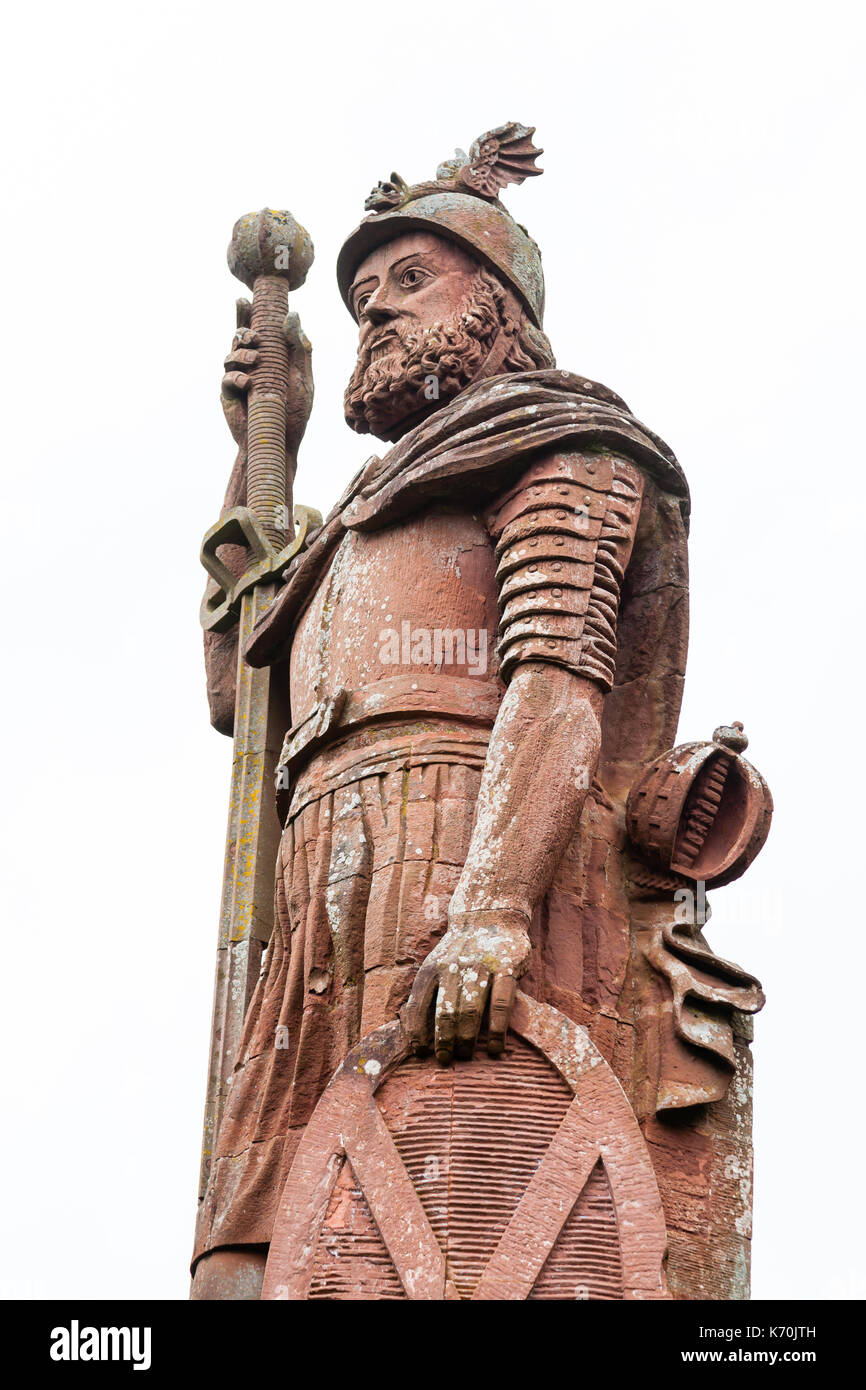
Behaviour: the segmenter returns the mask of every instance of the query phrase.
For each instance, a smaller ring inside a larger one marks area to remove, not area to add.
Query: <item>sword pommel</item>
[[[233,275],[252,289],[257,278],[263,275],[286,278],[289,290],[295,290],[303,284],[314,259],[313,243],[309,234],[288,211],[264,209],[262,211],[244,216],[235,223],[227,254],[228,264]]]

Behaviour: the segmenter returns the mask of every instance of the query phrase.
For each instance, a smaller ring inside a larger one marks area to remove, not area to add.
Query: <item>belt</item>
[[[308,715],[289,729],[285,736],[276,773],[277,804],[282,824],[288,811],[290,786],[299,766],[341,731],[353,729],[371,721],[396,716],[420,716],[454,718],[488,727],[494,724],[504,690],[500,682],[473,678],[416,673],[381,679],[356,692],[342,688],[320,701]]]

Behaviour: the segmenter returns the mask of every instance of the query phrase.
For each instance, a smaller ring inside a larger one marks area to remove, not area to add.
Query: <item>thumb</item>
[[[291,311],[287,314],[283,327],[284,335],[291,351],[298,352],[308,355],[312,353],[312,346],[302,327],[297,313]]]

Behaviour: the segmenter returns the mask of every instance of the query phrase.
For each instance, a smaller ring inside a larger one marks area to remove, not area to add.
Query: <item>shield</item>
[[[480,1046],[473,1060],[448,1067],[413,1056],[399,1020],[367,1035],[346,1058],[321,1098],[296,1153],[278,1209],[262,1294],[264,1299],[400,1300],[669,1299],[664,1270],[666,1231],[663,1210],[649,1153],[625,1093],[586,1031],[553,1008],[518,994],[506,1053],[491,1060]]]

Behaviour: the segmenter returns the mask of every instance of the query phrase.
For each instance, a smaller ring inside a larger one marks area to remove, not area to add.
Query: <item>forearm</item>
[[[599,758],[603,693],[597,684],[564,668],[532,662],[517,669],[507,691],[494,727],[481,784],[476,819],[467,859],[451,903],[451,920],[477,915],[484,922],[490,914],[528,921],[552,881],[561,857],[575,830]]]
[[[236,692],[238,645],[238,628],[236,624],[226,633],[204,632],[204,654],[208,704],[211,724],[216,730],[229,736],[233,735]],[[246,498],[246,465],[245,448],[240,446],[225,495],[221,516],[235,506],[244,505]],[[244,547],[237,545],[224,545],[219,548],[219,558],[238,578],[243,572],[247,556]],[[213,594],[217,587],[214,580],[209,578],[206,589],[207,596]]]
[[[224,634],[204,632],[204,649],[208,705],[211,724],[218,732],[233,736],[236,693],[238,646],[238,630],[236,626]]]

